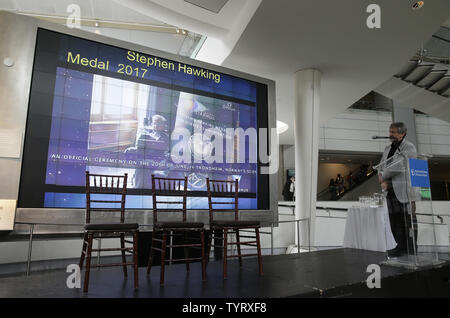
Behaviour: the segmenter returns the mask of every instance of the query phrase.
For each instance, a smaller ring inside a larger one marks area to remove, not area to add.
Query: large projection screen
[[[240,180],[240,210],[267,212],[274,208],[273,195],[269,186],[271,176],[259,173],[262,164],[259,160],[258,151],[261,128],[268,128],[274,119],[269,120],[269,91],[274,88],[265,83],[224,72],[222,68],[187,61],[99,42],[84,38],[40,28],[37,34],[19,190],[18,208],[25,210],[34,209],[81,209],[85,207],[84,171],[88,170],[95,174],[129,174],[127,208],[133,210],[152,210],[151,189],[151,175],[171,177],[188,177],[188,208],[194,210],[208,209],[205,179]],[[247,134],[230,136],[226,134],[227,128],[234,131],[238,128],[245,132],[253,129],[257,132],[256,139]],[[182,154],[175,149],[190,149],[190,161],[180,161]],[[189,132],[189,138],[174,138],[174,131]],[[218,133],[208,141],[203,135],[207,130]],[[222,150],[215,142],[221,140],[223,145]]]

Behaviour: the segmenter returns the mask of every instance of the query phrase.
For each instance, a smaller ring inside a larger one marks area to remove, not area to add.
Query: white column
[[[296,201],[295,213],[296,219],[309,218],[309,222],[302,222],[300,224],[300,246],[307,247],[309,243],[314,247],[316,195],[317,191],[318,156],[319,134],[319,113],[320,107],[319,92],[320,88],[321,74],[318,70],[310,69],[299,70],[295,74],[295,99],[294,122],[295,144],[295,181],[296,187],[295,191]],[[308,234],[308,223],[309,223],[309,232]]]

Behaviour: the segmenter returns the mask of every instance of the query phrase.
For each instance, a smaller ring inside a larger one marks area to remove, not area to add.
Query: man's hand
[[[389,186],[388,183],[383,181],[381,184],[380,184],[383,191],[388,191]]]

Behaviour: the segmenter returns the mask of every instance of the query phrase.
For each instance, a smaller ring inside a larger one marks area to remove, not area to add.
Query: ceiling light
[[[417,10],[421,9],[424,5],[424,1],[417,1],[412,7],[413,10]]]
[[[99,27],[99,23],[97,22],[95,22],[95,27],[98,28]]]
[[[285,123],[281,121],[277,120],[277,133],[280,134],[281,134],[288,130],[289,126]]]
[[[3,62],[5,66],[10,67],[14,65],[14,61],[11,57],[8,57],[4,58]]]
[[[186,35],[186,31],[184,30],[182,30],[182,34],[185,35]]]

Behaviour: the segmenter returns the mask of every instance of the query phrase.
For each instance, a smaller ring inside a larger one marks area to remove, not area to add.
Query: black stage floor
[[[208,266],[206,282],[201,283],[201,269],[199,263],[191,264],[191,270],[188,274],[184,264],[166,266],[166,282],[162,288],[159,284],[159,266],[153,267],[150,277],[146,276],[146,268],[139,268],[139,288],[136,292],[133,287],[133,275],[130,267],[128,280],[123,279],[122,267],[111,268],[95,269],[91,270],[90,288],[88,294],[83,294],[82,289],[69,289],[65,283],[69,274],[62,270],[39,273],[32,273],[29,277],[21,276],[0,278],[0,298],[14,297],[37,298],[76,298],[80,297],[97,298],[131,298],[135,297],[146,298],[273,298],[296,297],[450,297],[450,261],[431,269],[410,270],[387,266],[381,266],[381,288],[368,289],[366,281],[369,275],[366,271],[369,264],[378,264],[384,260],[384,254],[380,253],[353,249],[334,249],[307,253],[271,256],[263,256],[264,275],[259,277],[256,259],[244,259],[242,268],[239,268],[237,261],[229,261],[228,280],[222,280],[222,261],[211,261]],[[81,287],[84,276],[82,272]]]

